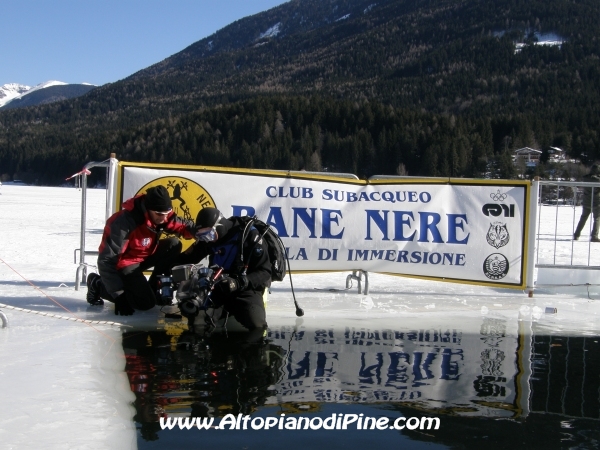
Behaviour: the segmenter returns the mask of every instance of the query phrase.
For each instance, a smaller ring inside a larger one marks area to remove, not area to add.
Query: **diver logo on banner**
[[[493,280],[498,280],[503,278],[507,275],[509,268],[509,263],[506,257],[499,253],[495,253],[488,256],[485,260],[483,264],[483,271],[486,277]]]
[[[489,244],[497,249],[508,244],[510,236],[507,229],[507,225],[500,222],[491,223],[486,237]]]

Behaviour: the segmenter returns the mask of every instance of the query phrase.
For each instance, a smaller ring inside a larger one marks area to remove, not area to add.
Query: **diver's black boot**
[[[100,286],[97,284],[101,282],[101,277],[95,273],[90,273],[87,278],[87,282],[86,282],[88,290],[86,295],[86,299],[89,304],[94,306],[103,305],[104,301],[100,297]]]

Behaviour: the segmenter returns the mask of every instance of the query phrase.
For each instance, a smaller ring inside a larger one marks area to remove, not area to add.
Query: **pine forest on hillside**
[[[374,174],[513,178],[523,174],[512,162],[512,150],[527,146],[544,151],[536,174],[544,176],[578,177],[582,167],[547,163],[549,147],[558,147],[585,165],[600,159],[600,43],[598,39],[600,3],[593,0],[380,0],[293,0],[274,9],[238,21],[157,64],[120,81],[97,88],[81,97],[47,105],[0,111],[0,175],[5,180],[15,177],[42,184],[56,184],[91,160],[104,160],[112,151],[122,160],[257,168],[351,172],[365,178]],[[558,36],[561,45],[535,45],[543,34]],[[273,27],[281,31],[275,36],[260,36]]]

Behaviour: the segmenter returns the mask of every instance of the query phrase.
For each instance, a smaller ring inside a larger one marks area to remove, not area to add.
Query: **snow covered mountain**
[[[50,80],[32,87],[15,83],[6,84],[0,87],[0,108],[13,108],[17,107],[30,106],[43,103],[49,103],[81,95],[96,87],[87,83],[79,84],[71,84],[60,81]],[[37,91],[37,95],[30,95]]]
[[[0,108],[15,98],[19,97],[29,91],[32,87],[28,86],[15,83],[9,83],[0,87]]]

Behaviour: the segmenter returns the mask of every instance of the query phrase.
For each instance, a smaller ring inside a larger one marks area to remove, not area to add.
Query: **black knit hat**
[[[219,210],[215,208],[211,207],[205,207],[200,210],[196,218],[196,226],[199,228],[203,228],[212,227],[219,222],[219,220],[222,216]]]
[[[218,209],[211,207],[205,207],[200,210],[196,218],[196,228],[203,228],[214,227],[216,228],[219,239],[225,236],[233,226],[233,222],[223,217],[221,213]]]
[[[166,212],[172,210],[172,202],[169,194],[167,189],[161,185],[147,189],[144,202],[146,210],[160,212]]]

